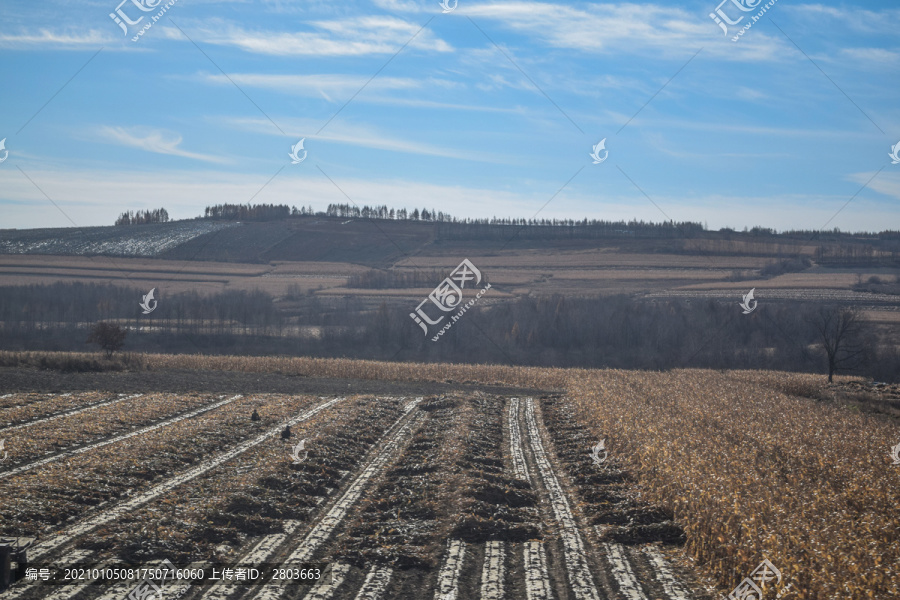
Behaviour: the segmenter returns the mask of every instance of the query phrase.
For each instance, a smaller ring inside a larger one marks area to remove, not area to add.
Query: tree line
[[[169,215],[165,208],[141,211],[128,211],[121,213],[115,222],[115,226],[121,226],[147,224],[154,223],[167,223],[169,220]]]
[[[201,295],[191,292],[157,294],[158,306],[150,315],[142,315],[137,303],[145,291],[117,286],[76,283],[59,284],[0,287],[1,348],[11,350],[84,350],[89,331],[102,321],[127,330],[124,351],[258,355],[292,355],[428,362],[490,363],[539,366],[636,369],[705,368],[741,368],[858,373],[883,381],[900,380],[900,355],[896,342],[861,320],[855,312],[844,307],[808,302],[769,303],[744,316],[732,300],[644,299],[626,296],[572,298],[557,295],[492,301],[489,293],[435,343],[409,318],[415,304],[405,300],[371,308],[355,297],[327,299],[311,295],[296,296],[286,303],[258,290]],[[842,336],[842,343],[834,344],[835,335]]]

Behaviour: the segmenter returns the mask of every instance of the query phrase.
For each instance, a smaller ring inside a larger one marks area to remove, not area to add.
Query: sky
[[[6,0],[0,4],[0,140],[0,229],[111,225],[120,212],[165,207],[172,218],[192,218],[216,203],[269,203],[324,208],[331,203],[437,209],[458,217],[574,218],[696,221],[710,227],[863,231],[900,230],[900,166],[889,156],[900,139],[900,6],[893,2],[802,3],[790,0],[746,0],[663,2],[497,2],[418,0],[331,1],[86,0],[81,2]]]

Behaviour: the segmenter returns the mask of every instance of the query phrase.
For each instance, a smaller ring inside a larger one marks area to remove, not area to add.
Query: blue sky
[[[895,3],[867,1],[822,5],[779,0],[736,42],[731,38],[766,2],[727,0],[720,10],[738,23],[726,36],[710,17],[717,1],[666,3],[460,2],[446,14],[438,1],[284,2],[178,0],[135,42],[131,37],[171,0],[4,2],[0,5],[0,134],[10,155],[0,166],[0,228],[106,225],[124,210],[165,207],[174,218],[194,217],[211,203],[283,203],[324,209],[330,202],[435,208],[455,215],[700,221],[710,226],[861,230],[900,229],[900,168],[887,156],[900,139],[900,10]],[[109,15],[118,8],[131,20],[145,16],[125,34]],[[293,165],[287,153],[303,137],[307,160]],[[593,165],[591,148],[605,137],[608,159]]]

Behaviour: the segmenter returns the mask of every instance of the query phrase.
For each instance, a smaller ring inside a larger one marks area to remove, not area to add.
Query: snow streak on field
[[[601,600],[587,564],[585,546],[563,490],[554,473],[543,447],[535,418],[533,400],[529,397],[525,402],[525,415],[531,447],[543,482],[549,493],[552,507],[555,517],[560,524],[566,565],[570,584],[576,598],[580,600]]]
[[[481,600],[502,600],[504,596],[505,562],[505,551],[504,542],[500,541],[486,541],[484,564],[482,571],[481,596]]]
[[[521,434],[519,423],[519,407],[520,403],[518,398],[510,399],[508,424],[509,426],[510,449],[513,467],[513,471],[516,477],[530,482],[530,478],[528,472],[524,456]]]
[[[188,221],[146,226],[89,228],[84,230],[38,230],[6,231],[0,239],[0,253],[8,254],[108,255],[136,257],[152,257],[202,235],[235,226],[235,223],[224,223]]]
[[[612,544],[606,543],[604,546],[611,569],[613,575],[623,596],[628,600],[648,600],[642,591],[633,571],[624,549],[621,544]]]
[[[341,563],[333,564],[330,578],[324,578],[315,585],[305,600],[330,600],[341,585],[345,579],[350,569],[349,565]]]
[[[394,571],[391,568],[375,565],[370,570],[363,584],[354,600],[381,600],[384,596]]]
[[[543,544],[539,542],[525,542],[524,547],[524,562],[527,600],[551,600],[552,595],[546,557]]]
[[[656,578],[664,589],[668,597],[673,600],[690,600],[690,595],[679,580],[674,575],[669,567],[668,563],[659,550],[652,546],[645,546],[642,550],[646,555],[655,572]]]
[[[437,589],[434,598],[437,600],[456,600],[458,596],[458,587],[460,574],[465,556],[466,550],[466,543],[460,540],[450,540],[442,567],[439,573],[437,583]]]

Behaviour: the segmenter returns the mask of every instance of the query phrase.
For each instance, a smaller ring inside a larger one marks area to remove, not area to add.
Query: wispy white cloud
[[[900,52],[881,48],[843,48],[840,53],[841,56],[852,61],[854,68],[859,68],[882,69],[888,66],[897,67],[900,63]]]
[[[376,77],[366,84],[370,77],[364,76],[337,74],[290,75],[274,74],[242,73],[229,74],[227,78],[222,74],[198,74],[199,79],[215,84],[230,85],[232,81],[241,86],[261,88],[309,97],[318,97],[323,94],[340,99],[347,99],[365,85],[368,92],[395,90],[421,89],[427,83],[423,80],[415,78],[393,77]]]
[[[883,171],[873,178],[873,172],[865,173],[854,173],[845,178],[849,181],[863,185],[868,182],[867,188],[879,193],[900,201],[900,173],[887,171]],[[889,160],[886,152],[885,159]]]
[[[39,47],[43,49],[55,49],[59,50],[72,49],[82,50],[87,47],[96,48],[119,41],[110,33],[95,29],[71,31],[52,31],[48,29],[39,29],[34,31],[15,34],[9,33],[0,33],[0,47],[12,49],[33,49]]]
[[[366,94],[356,97],[354,101],[396,106],[504,113],[522,113],[520,109],[499,106],[450,103],[410,97],[406,95],[391,95],[390,92],[417,90],[427,92],[438,88],[442,89],[466,87],[465,83],[444,78],[423,78],[377,77],[369,81],[369,77],[341,74],[288,75],[280,74],[242,73],[231,74],[227,77],[213,73],[199,73],[189,78],[193,81],[204,81],[219,85],[230,85],[234,82],[242,87],[272,90],[297,96],[322,98],[331,103],[342,103],[365,86]]]
[[[633,54],[645,56],[662,56],[674,60],[685,60],[703,46],[705,56],[714,56],[719,59],[737,61],[783,60],[786,43],[782,40],[757,31],[752,43],[735,44],[724,37],[712,21],[671,5],[626,3],[588,4],[581,7],[528,1],[503,3],[497,2],[460,6],[459,11],[468,16],[492,19],[498,24],[539,40],[551,47],[607,55]]]
[[[354,123],[334,122],[320,134],[313,133],[321,127],[321,123],[306,119],[290,119],[278,118],[286,130],[293,132],[296,137],[303,137],[309,140],[317,140],[359,147],[418,155],[431,156],[495,163],[507,163],[504,157],[468,149],[453,149],[396,137],[369,125]],[[258,133],[273,134],[271,123],[261,118],[225,118],[217,121],[239,130]]]
[[[400,12],[412,12],[417,13],[426,11],[426,6],[425,2],[413,0],[375,0],[374,4],[380,8],[391,11]]]
[[[247,52],[283,56],[351,56],[379,54],[394,54],[406,44],[413,48],[438,52],[450,52],[454,49],[449,44],[418,24],[390,16],[359,16],[342,19],[309,21],[310,31],[274,31],[263,29],[251,29],[219,20],[204,22],[202,26],[192,27],[188,32],[194,40],[217,45],[238,47]],[[166,36],[172,39],[184,39],[182,33],[174,27],[165,27]]]
[[[181,149],[182,137],[176,133],[155,129],[150,129],[138,127],[127,128],[121,127],[102,126],[96,131],[100,138],[111,143],[159,154],[170,155],[216,163],[223,163],[228,161],[220,157],[192,152]]]
[[[838,7],[819,4],[801,4],[797,5],[786,5],[784,9],[790,11],[792,15],[808,22],[815,22],[820,23],[826,19],[836,23],[843,29],[847,29],[861,33],[874,33],[894,36],[900,28],[900,9],[891,7],[875,11],[852,5]]]

